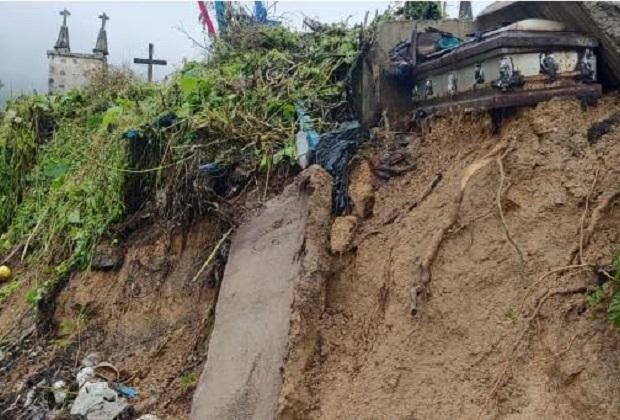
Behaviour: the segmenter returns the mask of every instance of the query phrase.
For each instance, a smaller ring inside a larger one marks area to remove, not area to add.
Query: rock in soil
[[[91,264],[91,268],[95,270],[116,270],[123,264],[123,252],[121,248],[108,241],[104,241],[97,245]]]
[[[373,177],[372,170],[367,160],[360,160],[355,163],[351,170],[349,188],[349,195],[353,204],[353,215],[354,215],[360,218],[366,218],[371,216],[373,212],[374,198]]]
[[[346,252],[350,249],[355,233],[358,221],[357,216],[343,216],[335,219],[332,225],[331,232],[330,246],[333,253],[342,253]]]

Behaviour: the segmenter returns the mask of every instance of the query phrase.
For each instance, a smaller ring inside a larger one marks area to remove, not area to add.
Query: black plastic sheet
[[[316,149],[315,162],[324,168],[333,178],[332,205],[332,212],[338,216],[348,211],[351,207],[351,200],[347,193],[348,185],[348,164],[351,158],[355,153],[362,137],[362,128],[358,121],[349,121],[341,124],[337,130],[327,133],[321,135]]]

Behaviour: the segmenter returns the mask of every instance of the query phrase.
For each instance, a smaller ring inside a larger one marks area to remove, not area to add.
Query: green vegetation
[[[586,302],[591,308],[595,308],[600,304],[606,305],[607,309],[607,316],[610,322],[616,327],[620,327],[620,252],[618,252],[615,257],[613,265],[614,276],[606,282],[589,292],[586,296]]]
[[[75,338],[80,336],[86,323],[86,314],[81,310],[75,318],[64,318],[60,320],[58,327],[58,337],[52,341],[56,346],[64,348],[68,347],[73,342]]]
[[[398,10],[398,14],[402,14],[406,19],[421,20],[437,20],[443,17],[441,2],[435,1],[405,1],[402,7]]]
[[[266,192],[273,171],[284,170],[294,159],[295,104],[302,101],[319,129],[328,129],[330,123],[347,115],[346,86],[349,68],[357,57],[359,33],[341,26],[323,27],[320,33],[300,34],[281,27],[250,27],[236,30],[233,38],[218,41],[206,61],[189,63],[165,83],[147,85],[122,72],[112,70],[95,76],[87,88],[61,95],[21,97],[9,103],[5,113],[0,116],[0,256],[13,252],[38,274],[28,296],[29,303],[37,304],[57,281],[71,272],[88,267],[96,243],[114,222],[154,200],[156,192],[163,191],[167,201],[158,204],[160,216],[170,218],[207,199],[194,188],[198,164],[213,162],[244,167],[244,173]],[[18,283],[14,281],[0,288],[0,303],[16,290]]]
[[[513,324],[516,323],[518,319],[518,315],[515,309],[516,308],[511,307],[505,312],[504,317]]]
[[[192,372],[191,372],[183,374],[180,378],[179,376],[179,381],[178,385],[179,387],[182,391],[186,391],[196,385],[197,381],[197,375]]]

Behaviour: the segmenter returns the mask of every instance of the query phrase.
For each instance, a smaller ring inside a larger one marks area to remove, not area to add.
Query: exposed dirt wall
[[[480,418],[616,418],[620,404],[620,333],[609,325],[602,305],[592,309],[585,304],[584,294],[600,282],[594,267],[609,265],[620,242],[620,201],[616,196],[620,187],[620,127],[614,127],[592,142],[588,142],[588,128],[620,111],[618,96],[607,96],[595,107],[584,109],[578,101],[552,101],[505,117],[497,133],[489,115],[457,116],[432,120],[407,148],[416,158],[417,170],[393,179],[376,191],[373,215],[359,223],[352,251],[337,258],[334,277],[327,283],[326,306],[321,323],[320,361],[307,373],[314,376],[319,403],[309,418],[411,419]],[[412,287],[419,286],[419,267],[426,259],[430,274],[414,317],[410,312]],[[434,189],[429,189],[439,173],[443,176]]]
[[[75,388],[75,377],[82,359],[92,353],[97,353],[100,361],[110,362],[119,369],[121,382],[136,389],[139,393],[137,398],[130,400],[138,413],[154,413],[165,419],[185,419],[189,415],[192,391],[205,361],[217,290],[213,283],[215,272],[208,270],[194,281],[195,275],[223,233],[219,224],[207,217],[182,230],[151,225],[138,229],[125,243],[124,261],[116,271],[87,271],[73,276],[55,300],[55,310],[50,314],[52,330],[49,336],[31,336],[16,349],[0,380],[3,385],[1,396],[4,401],[0,411],[9,408],[17,396],[22,395],[17,405],[2,418],[33,418],[21,405],[28,390],[44,378],[48,388],[55,380],[63,380]],[[25,300],[17,294],[10,303],[18,312],[27,310]],[[12,326],[8,320],[2,327],[8,329]]]

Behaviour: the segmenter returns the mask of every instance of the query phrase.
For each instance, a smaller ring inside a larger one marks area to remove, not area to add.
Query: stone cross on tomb
[[[69,37],[69,33],[67,25],[67,17],[70,16],[70,12],[66,9],[62,10],[59,15],[63,16],[63,23],[60,29],[58,38],[54,47],[56,51],[62,52],[66,52],[66,53],[70,52]]]
[[[144,64],[148,65],[148,82],[152,82],[153,70],[153,65],[167,65],[167,61],[163,60],[153,59],[154,47],[153,43],[149,43],[149,59],[139,58],[134,58],[134,64]]]
[[[63,16],[63,25],[61,25],[67,27],[67,17],[71,15],[69,11],[66,9],[65,9],[59,13],[61,14],[59,15]]]
[[[107,57],[108,53],[107,35],[105,29],[106,21],[111,19],[104,12],[98,16],[102,21],[100,30],[97,39],[95,47],[96,48],[92,51],[96,54],[101,54]]]

